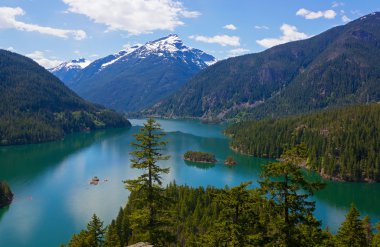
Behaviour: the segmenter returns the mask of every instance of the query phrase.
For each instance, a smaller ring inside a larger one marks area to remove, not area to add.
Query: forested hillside
[[[345,25],[336,27],[306,40],[292,42],[274,47],[263,52],[232,58],[219,62],[196,75],[185,86],[172,96],[167,99],[144,111],[142,114],[169,117],[189,117],[226,119],[235,117],[256,118],[276,117],[309,112],[334,106],[341,106],[360,103],[380,101],[380,45],[380,13],[373,13]]]
[[[232,137],[231,144],[232,148],[240,152],[260,157],[279,158],[284,151],[299,145],[305,145],[307,149],[307,158],[306,163],[307,167],[317,171],[328,177],[349,181],[380,181],[380,104],[371,104],[373,105],[354,106],[342,109],[326,111],[312,114],[275,120],[267,120],[244,122],[233,125],[226,129],[226,133]]]
[[[112,127],[130,126],[129,122],[124,116],[99,106],[94,105],[82,99],[65,86],[61,81],[30,59],[4,50],[0,50],[0,145],[19,144],[34,143],[55,140],[62,138],[66,133]]]

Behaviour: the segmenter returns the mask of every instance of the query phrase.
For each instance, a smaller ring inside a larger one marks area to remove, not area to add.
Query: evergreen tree
[[[149,242],[156,245],[161,245],[170,240],[170,233],[166,230],[169,218],[164,208],[169,201],[163,197],[162,178],[162,174],[169,174],[169,168],[161,168],[156,162],[166,160],[170,157],[162,154],[163,148],[168,142],[162,141],[164,134],[159,124],[153,119],[148,119],[144,125],[135,136],[136,142],[131,143],[135,150],[130,153],[133,158],[131,160],[131,167],[137,169],[143,170],[143,174],[136,179],[125,181],[126,188],[137,195],[134,199],[130,197],[130,201],[136,200],[139,206],[131,211],[131,218],[132,222],[131,226],[135,240]]]
[[[378,222],[375,228],[377,231],[377,232],[374,236],[372,240],[372,246],[375,247],[379,247],[380,245],[380,222]]]
[[[272,198],[278,213],[277,219],[275,223],[273,231],[279,233],[275,237],[276,245],[293,246],[298,246],[302,238],[301,233],[297,226],[300,224],[310,225],[316,227],[320,227],[320,222],[313,220],[312,214],[315,208],[315,202],[307,200],[317,190],[323,187],[322,183],[314,182],[310,182],[305,179],[302,173],[301,169],[298,165],[305,156],[305,147],[299,146],[287,152],[281,157],[281,162],[268,164],[264,166],[264,170],[261,176],[263,180],[259,182],[264,194],[269,194]]]
[[[344,247],[353,247],[366,246],[366,235],[364,230],[363,223],[360,219],[360,215],[359,212],[356,207],[352,204],[352,205],[347,215],[345,220],[340,227],[338,231],[338,233],[336,237],[338,245]]]
[[[103,227],[103,223],[94,213],[91,220],[88,224],[86,230],[82,230],[79,234],[74,234],[68,245],[70,247],[103,247],[104,245],[104,235],[107,229]]]
[[[119,236],[118,233],[115,220],[114,219],[108,227],[107,234],[106,232],[105,245],[107,247],[122,247],[125,245],[120,245],[121,241]]]
[[[255,225],[258,221],[258,217],[254,204],[259,202],[260,198],[259,196],[254,196],[254,192],[247,189],[251,182],[247,182],[231,189],[226,188],[217,193],[215,199],[221,208],[218,221],[211,227],[211,231],[206,236],[206,241],[211,246],[246,246],[252,244],[256,244],[257,239]]]
[[[362,221],[364,231],[365,239],[366,241],[365,246],[371,246],[372,241],[373,237],[373,231],[371,222],[369,216],[365,216]]]

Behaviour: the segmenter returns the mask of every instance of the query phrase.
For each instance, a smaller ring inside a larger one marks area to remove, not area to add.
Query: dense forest
[[[262,52],[227,59],[219,62],[202,71],[191,79],[184,87],[167,99],[142,112],[146,115],[170,117],[193,117],[207,119],[218,119],[249,118],[260,119],[270,117],[286,116],[314,111],[320,109],[370,102],[376,102],[380,100],[380,65],[378,57],[380,56],[380,12],[362,17],[343,26],[338,26],[305,40],[291,42],[271,48]]]
[[[58,79],[32,60],[23,56],[0,49],[0,145],[19,144],[34,143],[55,140],[62,138],[67,133],[111,127],[119,127],[131,125],[127,119],[120,114],[92,104],[83,100],[69,89]]]
[[[187,151],[184,155],[184,159],[188,161],[204,163],[215,163],[216,161],[215,155],[210,153],[193,151]]]
[[[0,208],[1,208],[8,205],[12,202],[13,198],[13,194],[8,184],[4,181],[0,181]]]
[[[315,170],[328,177],[348,181],[380,181],[380,104],[372,104],[370,105],[352,106],[347,108],[324,111],[307,115],[284,118],[276,120],[263,120],[238,123],[227,128],[225,133],[232,136],[231,147],[240,152],[260,157],[279,158],[287,150],[299,145],[306,145],[307,151],[306,167]]]
[[[132,168],[142,170],[141,175],[135,179],[125,181],[126,188],[131,191],[127,205],[119,210],[117,217],[107,226],[94,214],[86,229],[74,235],[67,245],[71,247],[95,247],[99,246],[120,247],[139,242],[147,242],[157,246],[320,246],[350,247],[355,246],[380,246],[380,232],[375,233],[369,217],[362,218],[353,204],[335,236],[326,229],[321,229],[321,223],[313,215],[315,204],[309,197],[325,185],[317,181],[308,181],[297,163],[308,155],[305,147],[295,147],[281,155],[281,161],[264,165],[259,187],[252,190],[250,181],[235,187],[221,189],[211,188],[193,188],[186,186],[179,186],[174,182],[163,188],[162,175],[168,173],[169,169],[160,167],[157,162],[169,159],[160,152],[167,143],[161,139],[163,135],[159,125],[151,118],[136,135],[136,142],[131,144],[136,148],[131,153]],[[380,223],[375,228],[380,231]]]

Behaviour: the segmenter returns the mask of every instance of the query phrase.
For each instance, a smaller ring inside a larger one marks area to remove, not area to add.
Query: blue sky
[[[0,0],[0,47],[30,56],[45,67],[51,67],[63,61],[83,57],[93,60],[117,52],[126,46],[149,41],[174,33],[178,34],[187,45],[201,49],[221,59],[242,54],[258,52],[277,44],[306,38],[320,33],[332,27],[344,24],[361,16],[376,11],[380,11],[380,0],[327,1],[323,0],[267,0],[263,1],[253,0]]]

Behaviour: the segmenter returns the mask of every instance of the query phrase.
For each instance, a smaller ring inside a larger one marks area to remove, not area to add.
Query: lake
[[[116,216],[120,206],[125,204],[129,194],[121,181],[137,177],[140,173],[130,168],[129,153],[133,148],[129,145],[134,139],[133,135],[143,123],[143,120],[132,120],[133,127],[129,129],[116,129],[69,135],[62,141],[41,144],[5,147],[0,147],[0,180],[8,181],[15,195],[14,201],[9,208],[0,210],[0,246],[14,247],[33,246],[57,246],[61,243],[67,243],[71,236],[85,227],[94,212],[107,224]],[[217,187],[234,186],[244,181],[252,181],[255,187],[262,167],[268,160],[238,154],[229,149],[228,140],[222,133],[223,125],[207,125],[196,121],[184,120],[158,120],[167,133],[167,154],[171,155],[171,159],[161,163],[165,167],[170,167],[170,173],[164,178],[167,182],[175,180],[179,184],[185,184],[193,186],[206,186],[211,185]],[[328,182],[326,188],[316,194],[314,198],[317,202],[316,217],[334,232],[339,226],[353,201],[362,213],[370,215],[373,221],[380,221],[380,184],[348,183]],[[213,167],[183,162],[182,156],[187,150],[214,152],[218,161]],[[223,164],[224,158],[232,155],[239,165],[229,167]],[[88,185],[93,176],[101,178],[98,186]]]

